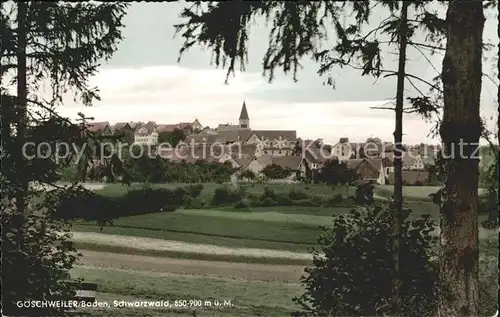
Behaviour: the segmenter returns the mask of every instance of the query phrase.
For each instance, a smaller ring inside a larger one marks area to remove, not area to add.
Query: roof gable
[[[245,168],[252,162],[253,158],[233,158],[234,161],[238,164],[240,168]]]
[[[179,124],[178,122],[178,127],[181,129],[191,129],[192,127],[192,123],[190,122],[180,122]]]
[[[256,133],[260,140],[278,141],[278,140],[295,142],[297,139],[297,134],[295,130],[254,130],[251,132]]]
[[[94,133],[99,133],[104,132],[107,128],[110,132],[111,130],[111,126],[110,128],[109,122],[105,121],[106,122],[92,122],[86,123],[86,127],[89,132]]]
[[[241,130],[229,130],[219,131],[216,138],[216,141],[222,143],[231,143],[241,141],[247,141],[252,133],[252,131],[243,129],[239,129]]]
[[[302,162],[302,160],[301,156],[279,156],[275,157],[272,157],[271,162],[272,160],[272,164],[278,165],[284,169],[297,170],[300,166]]]
[[[127,122],[118,122],[113,126],[113,130],[118,131],[127,129],[132,130],[132,129],[129,123]]]
[[[377,179],[380,174],[380,170],[382,162],[382,159],[367,159],[353,159],[347,160],[347,168],[355,171],[358,175],[364,179]]]

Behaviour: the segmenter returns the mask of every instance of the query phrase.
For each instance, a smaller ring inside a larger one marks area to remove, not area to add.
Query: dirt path
[[[83,256],[77,264],[85,266],[109,268],[124,270],[148,271],[152,272],[174,274],[190,275],[225,278],[256,281],[277,281],[291,283],[298,283],[304,271],[304,267],[295,265],[276,265],[206,261],[174,259],[170,258],[144,256],[138,255],[120,254],[81,250]]]
[[[160,239],[137,237],[116,235],[88,232],[72,232],[73,236],[72,240],[76,242],[82,242],[113,246],[133,248],[145,250],[176,251],[191,253],[226,255],[254,257],[261,257],[295,259],[303,259],[308,260],[312,259],[312,255],[307,253],[300,253],[276,250],[249,248],[234,248],[205,244],[199,244],[165,240]]]

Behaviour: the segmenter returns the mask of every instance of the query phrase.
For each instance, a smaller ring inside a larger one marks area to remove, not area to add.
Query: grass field
[[[99,287],[98,291],[106,296],[98,296],[97,300],[129,300],[134,299],[167,300],[171,301],[180,300],[192,300],[231,301],[232,307],[223,309],[207,308],[199,316],[265,316],[289,316],[291,312],[298,308],[292,301],[293,297],[301,294],[301,286],[297,284],[274,282],[257,282],[253,281],[205,278],[139,271],[82,267],[76,266],[70,274],[74,277],[84,277],[86,281],[97,283]],[[129,310],[144,316],[175,316],[176,312],[156,311],[143,309]],[[179,316],[192,316],[192,308],[178,309]],[[102,316],[109,316],[110,310],[102,311]],[[119,309],[116,316],[123,311]]]
[[[209,210],[182,210],[166,213],[158,213],[125,217],[116,220],[113,226],[103,228],[103,233],[139,236],[196,243],[212,244],[226,246],[277,249],[292,251],[302,251],[307,252],[314,244],[319,232],[319,226],[331,224],[331,218],[324,216],[310,216],[303,214],[281,214],[277,212],[244,212]],[[83,231],[95,231],[99,230],[93,222],[75,224],[73,229]],[[300,221],[309,218],[304,223]]]
[[[89,250],[99,252],[121,254],[140,255],[164,258],[182,259],[198,261],[216,261],[236,263],[268,264],[277,265],[309,265],[313,261],[305,259],[288,257],[273,257],[240,255],[228,254],[204,253],[172,250],[161,250],[150,248],[146,249],[133,246],[119,246],[110,244],[106,244],[83,242],[75,242],[75,248],[79,250]]]
[[[332,224],[331,216],[336,214],[347,213],[351,207],[317,207],[280,206],[276,207],[254,207],[249,210],[236,210],[230,207],[217,207],[217,209],[208,209],[178,210],[174,212],[169,212],[123,217],[114,221],[114,225],[103,228],[103,233],[141,237],[233,247],[273,249],[300,252],[308,252],[315,243],[320,231],[319,227]],[[413,195],[418,199],[406,199],[405,206],[412,209],[414,218],[423,214],[430,214],[434,220],[438,220],[438,207],[429,201],[423,199],[435,188],[423,187],[411,187]],[[315,195],[331,195],[336,192],[331,187],[322,185],[284,184],[271,184],[277,191],[288,192],[294,188],[298,190],[307,191]],[[103,195],[113,196],[125,194],[128,188],[117,184],[112,184],[97,192]],[[98,232],[101,230],[92,222],[75,222],[74,231]],[[204,184],[202,196],[208,197],[219,184]],[[248,192],[258,193],[262,192],[267,184],[256,184],[247,188]],[[386,196],[390,194],[390,187],[378,186],[377,194]],[[173,188],[183,184],[162,184],[152,186]],[[336,188],[337,191],[345,192],[345,188]],[[132,188],[137,188],[144,185],[135,184]],[[352,195],[355,190],[350,190]]]
[[[442,187],[436,186],[403,186],[403,195],[406,201],[430,201],[429,195],[438,191]],[[391,197],[394,191],[394,187],[391,185],[379,185],[375,187],[374,194],[383,197]],[[485,192],[485,189],[479,188],[478,194],[482,196]]]
[[[335,207],[286,207],[256,208],[251,211],[217,210],[209,209],[183,210],[126,217],[115,220],[113,226],[105,227],[102,232],[111,234],[135,236],[207,244],[211,244],[234,247],[262,248],[304,252],[308,252],[315,243],[320,231],[320,226],[327,226],[332,225],[331,215],[348,212],[349,208]],[[78,222],[73,225],[75,231],[84,231],[97,232],[101,230],[92,222]],[[417,209],[416,214],[428,213],[427,208],[436,208],[431,204],[425,204],[421,202],[415,202],[412,207]]]

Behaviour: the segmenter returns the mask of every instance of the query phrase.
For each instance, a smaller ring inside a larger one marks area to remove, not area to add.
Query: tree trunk
[[[394,268],[393,291],[393,311],[395,316],[399,316],[403,315],[401,308],[401,296],[400,291],[401,287],[400,266],[399,256],[400,252],[401,226],[402,222],[401,218],[403,205],[402,178],[402,141],[403,127],[402,123],[403,119],[404,95],[405,71],[406,61],[407,39],[407,18],[409,2],[403,1],[401,12],[401,25],[399,37],[399,57],[397,81],[396,103],[395,112],[395,122],[394,140],[395,144],[394,157],[395,178],[394,191],[394,206],[393,210],[394,214],[393,233],[393,252]]]
[[[17,98],[16,107],[19,114],[19,119],[16,126],[16,146],[14,160],[16,175],[12,175],[17,179],[18,183],[17,192],[15,196],[16,200],[16,212],[13,227],[18,230],[19,237],[20,249],[23,250],[22,243],[22,228],[24,225],[24,215],[26,207],[26,199],[28,192],[28,180],[26,172],[25,158],[23,151],[23,147],[26,141],[27,117],[27,96],[26,41],[26,31],[27,3],[23,2],[18,2],[17,7],[17,20],[18,26],[17,30],[18,36],[17,59]]]
[[[447,38],[446,51],[443,63],[443,71],[444,107],[442,124],[440,130],[445,157],[445,179],[442,193],[441,226],[440,288],[438,309],[440,317],[457,316],[478,316],[478,160],[471,157],[478,145],[481,132],[480,110],[480,98],[482,74],[482,37],[485,20],[481,1],[450,1],[446,17]]]
[[[498,205],[497,206],[495,218],[493,223],[497,226],[499,225],[498,212],[498,208],[500,208],[500,181],[498,181],[500,177],[500,149],[495,149],[497,154],[496,158],[497,162],[496,161],[496,166],[497,188]],[[497,107],[498,112],[497,125],[497,142],[500,142],[500,82],[499,83],[497,93]],[[500,1],[497,1],[497,17],[498,21],[497,28],[497,34],[500,41]],[[497,76],[500,81],[500,43],[499,41],[498,49],[497,72]]]

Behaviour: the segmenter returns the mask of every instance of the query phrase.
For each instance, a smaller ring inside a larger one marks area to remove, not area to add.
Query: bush
[[[201,209],[205,207],[205,202],[198,198],[194,198],[190,196],[186,196],[184,199],[184,208],[189,209]]]
[[[354,199],[357,205],[362,205],[360,206],[368,205],[372,204],[374,201],[373,195],[374,190],[374,186],[370,184],[362,184],[358,186],[357,186],[355,194]]]
[[[342,202],[343,200],[343,196],[342,194],[338,194],[334,196],[334,201],[338,203]]]
[[[391,282],[394,277],[392,243],[392,211],[379,207],[369,207],[362,211],[354,209],[348,215],[334,215],[335,227],[325,228],[318,241],[321,249],[314,251],[313,264],[304,270],[308,274],[301,279],[305,290],[304,294],[293,299],[302,306],[305,312],[317,316],[328,316],[333,312],[340,316],[374,316],[389,315],[392,290]],[[403,284],[401,291],[404,316],[435,316],[438,267],[430,261],[432,243],[437,239],[429,235],[433,228],[433,224],[428,215],[413,221],[405,220],[400,255],[401,276]],[[300,317],[303,312],[295,314]]]
[[[69,269],[75,264],[79,256],[73,244],[71,236],[66,230],[68,224],[64,221],[52,219],[55,206],[51,203],[58,202],[57,195],[65,195],[66,189],[61,190],[55,190],[45,193],[48,197],[39,203],[34,195],[27,196],[28,206],[24,211],[21,231],[17,225],[19,221],[19,212],[12,200],[5,199],[1,201],[3,238],[2,243],[2,285],[4,289],[2,293],[2,316],[67,316],[65,307],[35,306],[21,308],[15,304],[20,300],[60,300],[72,297],[80,286],[81,279],[76,280],[75,283],[68,283],[62,280],[67,277]]]
[[[240,188],[240,190],[239,191],[235,191],[230,189],[226,187],[219,187],[215,189],[212,200],[212,205],[214,206],[218,206],[232,204],[236,202],[242,198],[244,193],[244,189]]]
[[[310,199],[314,207],[315,206],[321,206],[324,202],[324,198],[320,196],[312,196]]]
[[[480,312],[480,316],[494,316],[496,311],[498,310],[498,293],[499,289],[498,284],[498,256],[497,258],[498,246],[496,249],[495,257],[489,256],[491,257],[480,258],[479,271],[479,299],[480,303],[479,308]]]
[[[245,198],[243,198],[234,204],[233,208],[238,209],[249,209],[251,206],[251,204],[249,200]]]
[[[260,196],[255,194],[250,193],[246,195],[247,200],[250,205],[255,207],[256,206],[261,206],[261,201]]]
[[[276,198],[276,195],[273,189],[266,187],[264,187],[264,191],[261,198],[264,199],[269,198],[273,200],[277,199]]]
[[[261,206],[266,207],[278,206],[278,203],[276,201],[269,197],[267,197],[261,200]]]
[[[299,191],[294,188],[289,192],[288,197],[293,200],[307,199],[308,197],[308,195],[304,192]]]
[[[331,197],[323,199],[322,206],[327,207],[336,207],[342,204],[342,203],[344,199],[342,195],[340,194],[338,194],[333,197]]]
[[[203,184],[197,184],[195,185],[190,185],[184,188],[187,190],[187,191],[190,197],[194,198],[198,198],[200,196],[203,189]]]
[[[276,205],[281,206],[289,206],[293,205],[294,201],[287,195],[285,194],[277,194],[275,198]]]
[[[112,224],[112,219],[116,218],[120,216],[118,198],[116,197],[107,197],[96,194],[81,187],[77,187],[63,191],[58,190],[57,195],[51,195],[54,193],[47,194],[47,201],[55,206],[56,206],[53,214],[53,218],[67,221],[72,220],[96,221],[98,225],[102,227],[108,224]]]
[[[173,211],[183,205],[184,201],[184,197],[188,194],[184,188],[179,187],[172,191],[164,188],[154,188],[156,189],[149,188],[137,189],[129,191],[124,196],[119,199],[118,204],[121,211],[119,212],[120,216],[128,216],[133,215],[153,213],[165,211]]]
[[[87,221],[96,221],[102,227],[107,224],[112,224],[112,220],[119,217],[143,214],[169,211],[173,211],[183,205],[187,196],[185,189],[170,190],[162,188],[158,188],[154,189],[148,186],[140,189],[129,190],[124,196],[112,197],[103,196],[87,190],[69,191],[67,195],[61,196],[55,212],[54,217],[67,220],[72,220],[79,219]]]

